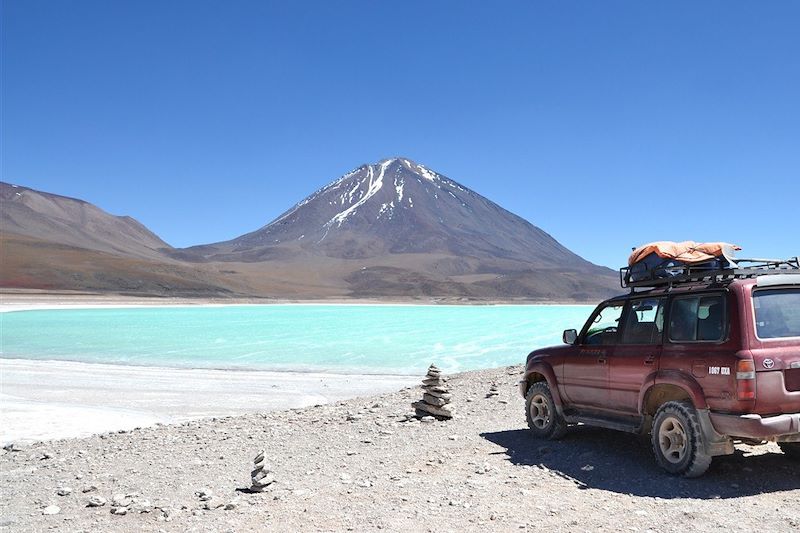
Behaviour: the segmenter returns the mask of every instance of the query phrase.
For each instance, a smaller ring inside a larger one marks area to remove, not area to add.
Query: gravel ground
[[[350,531],[509,531],[532,530],[575,531],[797,531],[800,527],[800,463],[790,461],[773,445],[758,447],[738,446],[736,455],[716,458],[706,476],[693,480],[672,477],[657,469],[647,441],[633,435],[583,427],[573,428],[561,442],[534,441],[526,430],[523,405],[516,386],[521,370],[519,366],[454,375],[449,382],[456,416],[450,421],[405,421],[412,402],[421,398],[420,386],[393,393],[294,410],[204,420],[76,439],[44,442],[1,453],[0,460],[0,531]],[[263,450],[276,481],[263,493],[248,493],[253,458]],[[486,398],[493,381],[498,385],[499,395]],[[103,505],[87,508],[91,499]]]

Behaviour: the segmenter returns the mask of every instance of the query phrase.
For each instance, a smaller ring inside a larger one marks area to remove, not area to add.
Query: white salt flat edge
[[[462,308],[471,306],[467,304],[408,302],[403,301],[393,302],[381,302],[333,300],[329,302],[280,302],[258,303],[206,303],[202,304],[186,303],[160,303],[125,304],[101,302],[93,303],[60,303],[56,301],[44,303],[0,303],[0,313],[5,313],[19,311],[77,309],[131,309],[154,308],[202,308],[287,306],[322,307],[338,306],[361,307],[413,307]],[[515,303],[489,303],[480,305],[484,307],[519,307],[523,305],[555,307],[594,307],[588,304],[555,303],[519,304]]]
[[[84,406],[75,404],[35,401],[13,397],[5,394],[0,394],[0,437],[1,443],[40,441],[64,438],[73,438],[84,437],[99,433],[150,426],[159,422],[165,423],[170,420],[150,413],[116,408]]]
[[[58,361],[40,361],[17,359],[0,359],[0,442],[45,440],[85,436],[104,432],[200,418],[295,408],[393,391],[419,384],[420,376],[337,374],[145,367]]]
[[[5,313],[19,311],[50,310],[75,309],[130,309],[153,308],[205,308],[228,307],[274,305],[272,304],[251,304],[247,303],[227,304],[206,304],[174,303],[176,304],[158,303],[126,304],[101,302],[93,303],[61,303],[54,301],[46,303],[33,303],[29,304],[25,303],[0,304],[0,313]]]

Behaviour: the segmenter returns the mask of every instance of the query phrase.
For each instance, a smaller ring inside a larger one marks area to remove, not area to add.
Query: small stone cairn
[[[451,396],[445,385],[447,378],[443,377],[439,368],[431,364],[425,377],[422,382],[423,394],[423,399],[412,404],[415,409],[417,417],[433,416],[440,419],[448,419],[452,418],[452,412],[449,406],[451,400]]]
[[[485,398],[490,398],[495,397],[499,395],[499,388],[496,381],[492,381],[490,387],[489,391],[486,394]]]
[[[252,485],[250,490],[254,492],[262,492],[270,485],[276,481],[270,467],[266,462],[265,452],[261,451],[254,459],[254,468],[251,473]]]

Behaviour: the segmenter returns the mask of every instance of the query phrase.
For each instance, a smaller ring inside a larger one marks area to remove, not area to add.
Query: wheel
[[[561,438],[566,432],[567,424],[557,412],[553,398],[548,385],[545,381],[540,381],[531,385],[526,396],[526,417],[528,425],[535,437],[540,438],[554,440]]]
[[[653,424],[651,435],[652,446],[657,463],[669,473],[690,478],[701,476],[707,470],[710,465],[712,457],[706,453],[701,430],[696,411],[690,402],[682,401],[671,401],[663,404],[656,413]]]
[[[780,442],[778,444],[781,449],[786,456],[792,459],[796,460],[800,460],[800,442]]]

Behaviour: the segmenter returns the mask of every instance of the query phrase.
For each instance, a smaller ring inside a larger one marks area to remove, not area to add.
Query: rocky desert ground
[[[422,398],[420,386],[388,394],[299,409],[204,420],[90,437],[9,447],[0,457],[0,531],[436,531],[797,531],[800,527],[800,463],[789,461],[776,446],[738,446],[736,455],[716,459],[706,476],[692,480],[671,477],[656,468],[646,438],[582,426],[573,428],[563,440],[554,442],[533,441],[525,426],[523,403],[516,388],[521,366],[457,374],[448,380],[455,417],[447,421],[421,421],[412,417],[411,403]],[[275,479],[263,492],[250,492],[252,461],[263,451],[262,469]]]

